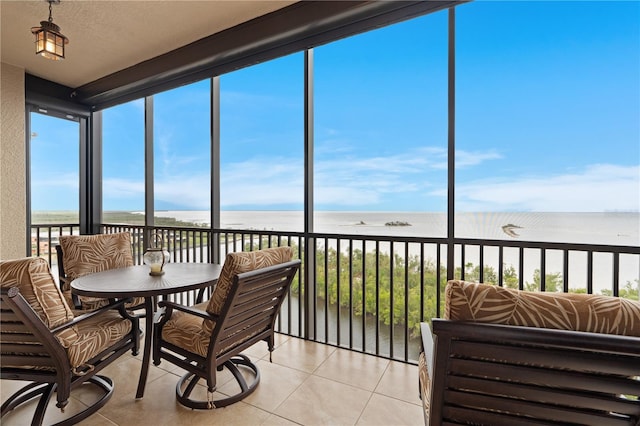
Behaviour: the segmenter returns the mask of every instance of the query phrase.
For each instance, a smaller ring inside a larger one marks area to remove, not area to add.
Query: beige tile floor
[[[183,371],[164,361],[159,367],[151,366],[144,397],[136,401],[135,394],[142,356],[125,355],[103,370],[103,374],[113,379],[115,387],[112,399],[95,414],[80,424],[85,426],[142,425],[244,425],[423,425],[423,416],[418,393],[418,375],[416,366],[388,360],[278,334],[271,364],[265,343],[258,343],[246,352],[261,370],[261,381],[256,391],[242,401],[224,408],[212,410],[192,410],[179,405],[175,399],[175,385]],[[96,399],[96,394],[88,385],[74,391],[65,415],[75,412]],[[35,404],[31,403],[6,415],[1,422],[2,426],[28,425]],[[231,375],[224,371],[219,378],[218,393],[229,394],[232,390]],[[23,383],[1,380],[1,395],[3,401]],[[62,418],[59,410],[52,404],[45,419],[46,424],[55,423]]]

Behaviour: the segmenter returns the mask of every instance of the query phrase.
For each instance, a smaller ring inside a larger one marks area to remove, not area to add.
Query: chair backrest
[[[61,236],[59,239],[62,250],[62,256],[67,285],[76,278],[93,273],[118,268],[133,266],[133,259],[130,232],[120,232],[111,234],[81,235]]]
[[[514,325],[621,335],[640,336],[640,303],[627,299],[609,296],[567,293],[520,291],[487,284],[467,282],[458,280],[450,280],[445,291],[445,319],[484,322],[495,324]]]
[[[284,246],[248,252],[235,252],[227,254],[220,276],[217,282],[213,293],[210,298],[206,308],[207,312],[214,315],[220,315],[224,305],[227,301],[229,293],[234,283],[234,277],[239,274],[291,261],[293,254],[292,247]],[[208,320],[204,320],[203,327],[206,332],[211,334],[215,326],[215,322]]]
[[[65,365],[69,363],[67,355],[63,347],[33,310],[18,289],[14,287],[9,289],[4,288],[0,289],[0,308],[2,312],[1,324],[0,341],[3,377],[14,369],[18,370],[29,369],[45,371],[63,371]]]
[[[56,246],[60,284],[61,289],[69,295],[69,303],[73,304],[75,309],[91,310],[99,308],[107,303],[105,299],[76,295],[71,293],[70,283],[75,279],[89,274],[122,267],[133,266],[133,258],[130,232],[122,232],[110,234],[82,235],[60,236],[60,244]]]
[[[2,353],[2,367],[9,367],[59,367],[61,362],[68,361],[62,344],[69,345],[77,340],[78,334],[74,328],[65,329],[56,339],[49,330],[72,321],[74,316],[57,286],[46,261],[40,258],[24,258],[0,262],[0,285],[2,293],[0,346]]]
[[[74,315],[57,286],[50,270],[49,264],[42,258],[34,257],[0,261],[0,288],[8,289],[16,286],[22,295],[45,325],[50,328],[54,328],[73,319]]]
[[[209,359],[216,359],[216,363],[220,365],[228,359],[258,341],[273,338],[275,322],[282,303],[289,291],[292,282],[300,267],[301,261],[298,259],[234,275],[233,282],[220,314],[220,318],[213,331],[208,355]],[[269,349],[272,350],[272,341]]]

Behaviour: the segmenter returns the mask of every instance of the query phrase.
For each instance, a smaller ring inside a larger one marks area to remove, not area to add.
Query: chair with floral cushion
[[[452,280],[447,283],[444,319],[433,319],[432,324],[422,323],[423,352],[419,356],[419,387],[427,425],[454,424],[575,424],[596,425],[615,424],[640,425],[640,302],[616,297],[582,294],[517,291],[492,285]]]
[[[58,239],[60,243],[56,248],[58,259],[58,268],[60,284],[64,294],[69,304],[80,310],[92,310],[105,305],[109,302],[105,299],[83,296],[71,295],[70,283],[75,279],[89,274],[117,268],[121,268],[135,265],[133,259],[131,237],[130,232],[121,232],[120,233],[89,235],[74,235],[62,236]],[[129,309],[141,309],[144,305],[144,298],[135,298],[125,306]]]
[[[266,341],[270,354],[274,348],[274,326],[281,305],[300,266],[300,260],[291,260],[293,253],[291,247],[280,247],[248,252],[231,253],[227,255],[220,276],[209,301],[189,307],[166,301],[159,302],[159,306],[165,308],[165,314],[155,326],[153,354],[154,364],[159,365],[163,359],[188,371],[179,381],[176,388],[176,398],[181,404],[194,409],[209,409],[227,406],[244,398],[255,390],[260,380],[259,370],[242,351],[260,341]],[[233,375],[239,385],[239,392],[227,398],[213,400],[213,393],[216,389],[216,375],[225,366]],[[200,378],[206,381],[207,397],[196,400],[192,395]],[[251,383],[247,385],[247,379],[252,379]]]
[[[86,418],[105,405],[112,395],[114,386],[112,380],[97,373],[129,350],[135,355],[139,349],[139,319],[128,314],[124,306],[125,300],[117,301],[92,312],[75,317],[58,287],[45,260],[40,258],[25,258],[14,260],[0,261],[0,371],[2,380],[26,381],[30,382],[3,402],[1,412],[2,419],[17,407],[39,397],[31,424],[39,425],[44,422],[49,400],[56,394],[56,406],[62,410],[67,406],[71,391],[89,382],[102,392],[97,401],[85,409],[70,416],[59,424],[74,424]]]

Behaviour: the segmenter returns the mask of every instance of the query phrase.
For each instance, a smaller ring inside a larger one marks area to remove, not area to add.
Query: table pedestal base
[[[137,389],[136,394],[136,398],[138,399],[143,397],[146,384],[151,356],[151,352],[153,341],[152,337],[154,318],[154,308],[155,302],[153,297],[145,297],[145,337],[142,366]]]

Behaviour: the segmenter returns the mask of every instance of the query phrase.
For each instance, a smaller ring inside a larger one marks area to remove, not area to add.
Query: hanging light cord
[[[52,19],[52,3],[53,2],[49,1],[49,16],[48,21],[50,22],[54,21]]]

